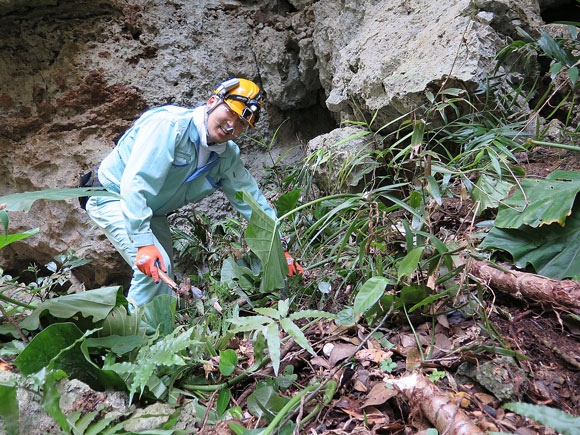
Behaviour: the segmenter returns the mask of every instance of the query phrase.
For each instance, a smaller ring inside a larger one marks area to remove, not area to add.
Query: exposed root
[[[474,424],[465,414],[460,408],[459,404],[455,403],[444,393],[440,391],[438,387],[419,373],[415,372],[407,376],[397,379],[386,379],[386,382],[394,386],[397,390],[401,392],[411,405],[421,411],[436,428],[439,432],[448,435],[484,435],[485,433]]]
[[[516,297],[521,297],[529,301],[551,306],[572,309],[580,311],[580,283],[572,280],[566,280],[558,281],[530,273],[515,271],[510,271],[506,272],[494,267],[483,261],[476,261],[471,264],[469,271],[474,277],[478,278],[495,289],[508,293]]]

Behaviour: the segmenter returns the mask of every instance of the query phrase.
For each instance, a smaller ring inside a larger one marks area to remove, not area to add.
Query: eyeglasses
[[[224,103],[223,106],[225,107],[229,114],[235,117],[236,121],[233,130],[236,136],[244,132],[247,128],[249,124],[249,121],[238,114],[238,113],[231,109],[227,103]]]

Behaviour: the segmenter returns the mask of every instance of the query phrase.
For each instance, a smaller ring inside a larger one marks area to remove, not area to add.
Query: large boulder
[[[368,130],[353,126],[347,126],[333,130],[326,134],[318,136],[310,141],[307,146],[307,162],[314,175],[314,181],[319,189],[326,194],[348,191],[355,191],[359,188],[364,175],[376,167],[376,161],[373,157],[373,152],[377,150],[380,140]]]
[[[416,2],[383,0],[349,1],[320,0],[313,7],[316,19],[314,32],[315,50],[318,57],[321,82],[327,94],[326,106],[341,120],[356,117],[355,104],[369,119],[377,112],[375,126],[379,127],[398,116],[416,109],[426,102],[425,90],[437,91],[443,84],[462,87],[470,91],[483,83],[494,66],[494,55],[506,42],[506,36],[516,35],[516,25],[530,30],[541,23],[538,3],[530,0],[522,3],[509,0],[478,2],[476,10],[471,0],[445,0],[438,2],[420,0]]]

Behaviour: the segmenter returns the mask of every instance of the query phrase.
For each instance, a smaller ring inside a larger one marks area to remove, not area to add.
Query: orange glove
[[[159,251],[155,245],[147,245],[138,248],[136,259],[136,265],[140,271],[148,276],[153,278],[156,283],[159,282],[158,270],[156,264],[158,260],[162,270],[166,271],[162,254]]]
[[[295,275],[299,275],[303,274],[303,269],[294,259],[288,252],[284,252],[287,262],[289,269],[288,277],[289,276]]]

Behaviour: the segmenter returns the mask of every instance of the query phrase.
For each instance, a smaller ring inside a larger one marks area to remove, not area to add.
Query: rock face
[[[0,175],[5,181],[0,188],[0,196],[15,192],[76,186],[77,175],[100,162],[131,122],[147,108],[169,103],[192,106],[205,102],[218,82],[232,76],[243,76],[262,84],[266,98],[266,113],[259,129],[268,141],[283,120],[288,119],[278,136],[283,149],[296,145],[296,137],[305,142],[336,129],[340,120],[376,117],[373,128],[378,128],[398,116],[425,104],[425,90],[435,91],[444,83],[471,90],[480,85],[492,67],[492,58],[518,25],[533,33],[542,22],[540,12],[553,4],[534,0],[483,0],[474,7],[472,1],[342,0],[274,0],[245,2],[237,0],[101,0],[37,1],[7,0],[0,4]],[[94,262],[80,270],[80,278],[91,287],[104,285],[128,277],[129,269],[99,232],[92,229],[85,214],[78,209],[75,201],[36,203],[28,214],[11,214],[11,233],[40,226],[40,234],[0,250],[0,265],[5,269],[21,270],[30,262],[45,264],[57,253],[89,247],[80,253]],[[227,213],[227,202],[220,195],[195,206],[215,218]],[[253,155],[262,153],[248,140],[241,140],[242,150]],[[266,161],[246,157],[249,168],[260,168]]]
[[[489,2],[475,10],[470,0],[436,2],[425,0],[415,2],[401,1],[366,1],[363,8],[355,8],[356,2],[322,0],[314,5],[316,24],[314,36],[319,59],[328,59],[321,71],[321,81],[328,96],[325,104],[342,119],[353,117],[353,102],[357,103],[369,120],[378,110],[376,125],[381,126],[396,117],[416,109],[425,103],[425,91],[429,89],[435,93],[444,80],[473,92],[493,67],[492,60],[504,43],[506,34],[515,35],[515,24],[528,27],[540,19],[532,8],[525,11],[518,5],[499,2]],[[503,33],[497,33],[496,28],[501,28]],[[334,42],[341,39],[338,47]]]
[[[375,160],[371,157],[371,153],[377,149],[377,144],[380,140],[369,134],[368,130],[351,126],[338,128],[324,135],[320,135],[309,142],[307,148],[307,152],[311,157],[308,161],[310,166],[315,169],[314,181],[320,190],[327,195],[356,189],[360,185],[361,177],[376,166]]]

